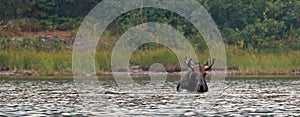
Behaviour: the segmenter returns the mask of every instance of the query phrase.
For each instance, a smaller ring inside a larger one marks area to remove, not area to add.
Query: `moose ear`
[[[208,64],[206,65],[204,65],[205,71],[207,71],[211,70],[212,66],[214,65],[215,59],[214,57],[211,63],[212,64],[208,66]]]

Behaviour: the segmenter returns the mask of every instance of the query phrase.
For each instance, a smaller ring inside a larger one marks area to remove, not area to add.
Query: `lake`
[[[76,86],[72,78],[4,78],[0,79],[0,116],[46,116],[51,115],[74,116],[107,116],[111,115],[146,116],[151,116],[155,115],[160,116],[235,116],[277,115],[275,116],[300,116],[300,76],[255,76],[251,77],[247,76],[240,76],[238,77],[228,77],[221,83],[225,86],[216,94],[212,93],[215,92],[201,94],[187,91],[179,92],[175,90],[179,77],[168,77],[166,82],[157,84],[150,84],[150,78],[135,78],[136,85],[122,87],[117,85],[113,78],[99,78],[99,82],[91,89],[85,88],[81,89]],[[87,87],[90,85],[87,82]]]

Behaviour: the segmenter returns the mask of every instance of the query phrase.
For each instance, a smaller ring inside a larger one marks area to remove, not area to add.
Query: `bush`
[[[64,47],[63,43],[60,39],[56,38],[52,39],[34,38],[25,38],[21,39],[9,38],[0,38],[0,49],[5,50],[19,50],[32,49],[36,51],[59,51],[64,49]]]
[[[20,19],[14,19],[7,22],[6,29],[7,30],[17,31],[22,32],[35,32],[39,31],[43,28],[42,26],[44,25],[40,25],[37,19],[29,18],[22,18]]]

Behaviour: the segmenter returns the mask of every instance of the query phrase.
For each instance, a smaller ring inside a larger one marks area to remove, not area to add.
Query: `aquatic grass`
[[[111,71],[111,52],[109,51],[105,51],[101,50],[103,51],[97,51],[95,57],[96,60],[95,61],[96,70],[99,71]]]
[[[226,47],[227,51],[227,63],[228,67],[232,67],[237,68],[237,71],[242,72],[248,73],[269,72],[283,72],[300,71],[300,51],[291,51],[283,53],[275,53],[257,52],[254,50],[245,50],[233,47]],[[67,50],[59,51],[37,51],[29,49],[25,49],[20,51],[16,50],[0,50],[0,65],[4,64],[9,66],[11,71],[16,68],[19,70],[35,70],[42,74],[55,73],[70,73],[72,70],[72,51]],[[178,60],[174,52],[167,48],[160,48],[153,50],[137,50],[132,53],[130,60],[131,65],[138,65],[146,69],[150,67],[152,64],[157,63],[163,64],[167,68],[173,68],[179,65]],[[105,50],[100,50],[96,52],[95,59],[95,65],[97,71],[111,71],[111,51]],[[202,52],[196,52],[199,62],[202,63],[206,61],[211,57],[208,51]],[[184,52],[180,52],[178,53],[184,56],[191,54]]]
[[[8,64],[11,69],[26,70],[35,70],[41,73],[49,73],[60,72],[71,71],[72,58],[71,53],[70,51],[50,52],[43,52],[45,51],[38,52],[34,50],[27,50],[17,51],[13,50],[11,51],[0,51],[0,59],[5,57],[5,60],[0,61],[4,64]]]
[[[71,72],[72,61],[72,57],[70,53],[71,52],[65,51],[61,52],[63,53],[57,53],[55,57],[54,58],[55,65],[56,71]]]
[[[155,63],[159,63],[164,65],[167,66],[172,66],[178,64],[178,60],[176,56],[171,50],[167,49],[156,49],[158,50],[144,51],[138,51],[133,54],[131,59],[133,63],[140,65],[146,66],[150,67],[149,66]]]
[[[299,70],[300,63],[299,60],[300,55],[300,51],[294,51],[282,53],[274,53],[260,52],[256,52],[253,50],[242,50],[232,47],[227,47],[227,63],[229,67],[236,66],[240,72],[255,72],[253,73],[260,72],[289,72],[292,70],[297,69]]]
[[[38,57],[41,61],[39,62],[40,68],[39,70],[44,73],[64,72],[71,72],[72,63],[72,59],[71,52],[67,51],[64,51],[60,52],[53,53],[46,52],[42,52],[38,55],[41,55]]]
[[[0,51],[0,56],[1,54],[0,59],[0,65],[5,64],[9,64],[9,60],[11,59],[11,54],[6,51]]]
[[[138,65],[140,65],[143,69],[147,70],[151,65],[155,63],[159,63],[165,66],[167,71],[174,71],[174,70],[179,68],[180,67],[179,60],[176,55],[171,49],[163,47],[158,49],[145,51],[137,50],[135,51],[131,57],[131,63]],[[200,63],[202,63],[210,58],[210,54],[206,51],[202,53],[200,53],[196,52],[196,56],[198,59]],[[190,52],[189,52],[177,50],[176,52],[178,56],[185,57],[192,57],[190,56],[194,53]],[[183,62],[182,60],[181,62]]]
[[[300,51],[294,51],[289,53],[290,59],[288,60],[290,60],[292,64],[292,68],[293,70],[297,70],[300,71]]]
[[[38,65],[39,67],[39,72],[44,73],[54,73],[55,71],[58,72],[60,71],[56,70],[55,69],[55,64],[53,60],[54,55],[51,55],[47,53],[41,52],[41,54],[40,52],[38,56],[37,56],[39,59],[40,60]]]

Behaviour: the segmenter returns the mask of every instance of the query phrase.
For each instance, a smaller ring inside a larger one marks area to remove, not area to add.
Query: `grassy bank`
[[[300,51],[289,51],[282,53],[276,54],[272,53],[256,52],[252,50],[243,50],[232,47],[227,47],[227,63],[229,67],[236,68],[238,72],[256,73],[259,72],[283,72],[300,71]],[[37,71],[42,74],[55,73],[71,73],[72,61],[72,52],[68,50],[59,51],[55,52],[48,52],[40,51],[40,52],[33,50],[27,49],[22,51],[16,50],[9,50],[11,51],[0,50],[0,65],[8,65],[11,71],[18,69],[19,71],[26,70],[33,70]],[[132,64],[139,65],[146,69],[154,63],[160,63],[166,66],[167,69],[171,70],[176,68],[176,65],[178,68],[178,61],[175,54],[170,51],[171,50],[164,48],[159,49],[151,51],[135,51],[131,57],[130,61]],[[111,51],[98,51],[96,54],[96,67],[98,71],[110,71],[110,61]],[[210,58],[208,52],[200,53],[198,51],[197,56],[201,63]]]
[[[228,49],[227,47],[227,62],[228,66],[236,66],[240,72],[283,72],[300,71],[300,60],[299,62],[300,55],[300,51],[289,51],[277,53],[256,52],[253,50],[241,50],[233,47],[229,47]]]
[[[10,70],[13,71],[20,70],[18,71],[31,70],[37,71],[40,73],[50,73],[61,72],[59,73],[66,72],[70,72],[71,70],[72,58],[71,60],[72,55],[71,51],[48,52],[38,52],[34,50],[26,50],[18,51],[14,50],[10,51],[5,51],[1,50],[0,53],[0,64],[9,66]]]

